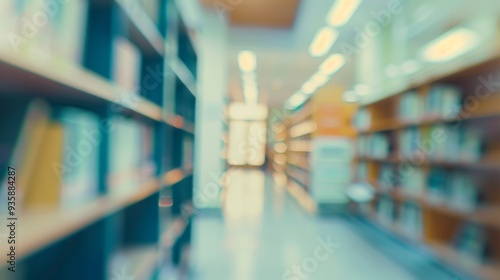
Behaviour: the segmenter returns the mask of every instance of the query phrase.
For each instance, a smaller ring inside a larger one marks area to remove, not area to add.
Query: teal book
[[[64,129],[64,150],[61,173],[62,185],[62,208],[69,208],[76,207],[89,201],[98,195],[98,184],[99,154],[102,138],[102,133],[99,127],[99,120],[96,114],[78,108],[68,107],[62,109],[59,117]]]

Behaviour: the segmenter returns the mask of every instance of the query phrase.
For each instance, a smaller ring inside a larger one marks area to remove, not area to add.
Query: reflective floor
[[[224,195],[224,208],[223,215],[199,215],[195,221],[191,259],[192,268],[189,278],[195,280],[262,280],[345,279],[353,280],[364,279],[404,280],[409,279],[460,279],[438,270],[426,258],[411,256],[400,256],[411,261],[409,267],[401,264],[395,257],[390,257],[380,245],[386,242],[368,238],[346,218],[318,218],[304,211],[288,193],[283,185],[277,184],[272,177],[258,170],[246,170],[232,173]],[[391,245],[383,246],[390,250]]]

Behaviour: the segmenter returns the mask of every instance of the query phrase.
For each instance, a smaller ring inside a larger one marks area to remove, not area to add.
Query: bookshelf
[[[423,79],[396,93],[360,107],[355,121],[359,135],[357,141],[357,161],[356,181],[370,183],[376,190],[375,198],[364,212],[368,220],[385,229],[396,236],[422,248],[437,259],[466,274],[485,279],[498,279],[500,275],[500,253],[498,245],[499,229],[498,216],[500,208],[500,194],[496,185],[500,163],[498,144],[499,136],[496,132],[500,115],[500,88],[486,84],[485,79],[498,72],[496,66],[500,61],[498,55],[493,55],[488,58],[448,73]],[[410,216],[405,208],[411,204],[416,210]]]
[[[348,176],[328,176],[337,172],[348,174],[339,170],[347,168],[350,170],[351,160],[349,144],[355,135],[355,131],[351,125],[351,119],[356,109],[356,105],[344,102],[341,97],[342,88],[333,86],[326,86],[320,89],[303,104],[288,115],[284,122],[286,133],[286,158],[285,173],[294,186],[300,186],[302,195],[309,196],[309,200],[316,203],[316,207],[309,207],[325,213],[337,208],[344,203],[343,193],[351,180]]]
[[[49,18],[48,27],[16,52],[9,46],[0,47],[0,102],[3,112],[14,112],[0,122],[1,127],[12,132],[12,136],[0,136],[0,164],[6,170],[9,165],[16,168],[19,183],[16,187],[16,215],[20,225],[17,230],[16,267],[18,279],[111,279],[118,272],[142,279],[157,279],[161,269],[160,264],[173,261],[171,256],[181,254],[183,246],[190,242],[189,218],[181,210],[192,201],[193,159],[195,129],[197,54],[188,28],[180,15],[175,1],[149,0],[136,1],[122,0],[80,0],[76,11],[73,3],[60,8],[60,16]],[[161,239],[176,220],[185,220],[184,227],[176,229],[184,238],[172,246]],[[16,29],[21,18],[29,14],[32,7],[13,6],[12,14]],[[2,172],[2,218],[7,216],[6,171]],[[65,40],[65,31],[76,35]],[[1,269],[5,272],[8,264],[2,260]],[[85,201],[77,197],[81,194],[89,195]],[[62,46],[70,46],[62,52]]]

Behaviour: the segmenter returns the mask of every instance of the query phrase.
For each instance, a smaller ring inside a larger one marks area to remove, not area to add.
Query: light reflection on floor
[[[258,170],[242,170],[233,172],[223,195],[223,217],[211,216],[197,218],[194,228],[192,252],[193,280],[262,280],[345,279],[352,280],[371,279],[398,280],[415,279],[406,271],[393,262],[359,236],[342,220],[321,220],[302,210],[284,188],[282,178],[269,176]],[[317,249],[320,245],[318,238],[326,241],[329,237],[340,245],[325,260],[319,260],[316,256],[316,251],[321,250],[325,254],[325,249]]]

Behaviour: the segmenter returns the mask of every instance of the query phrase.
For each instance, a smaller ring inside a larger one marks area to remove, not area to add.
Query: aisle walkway
[[[224,217],[200,214],[194,225],[192,253],[192,280],[264,280],[341,279],[356,280],[373,279],[396,280],[419,279],[386,256],[357,233],[347,220],[340,218],[321,219],[314,217],[302,210],[282,186],[277,186],[270,177],[257,170],[247,170],[232,175],[230,185],[226,188]]]

